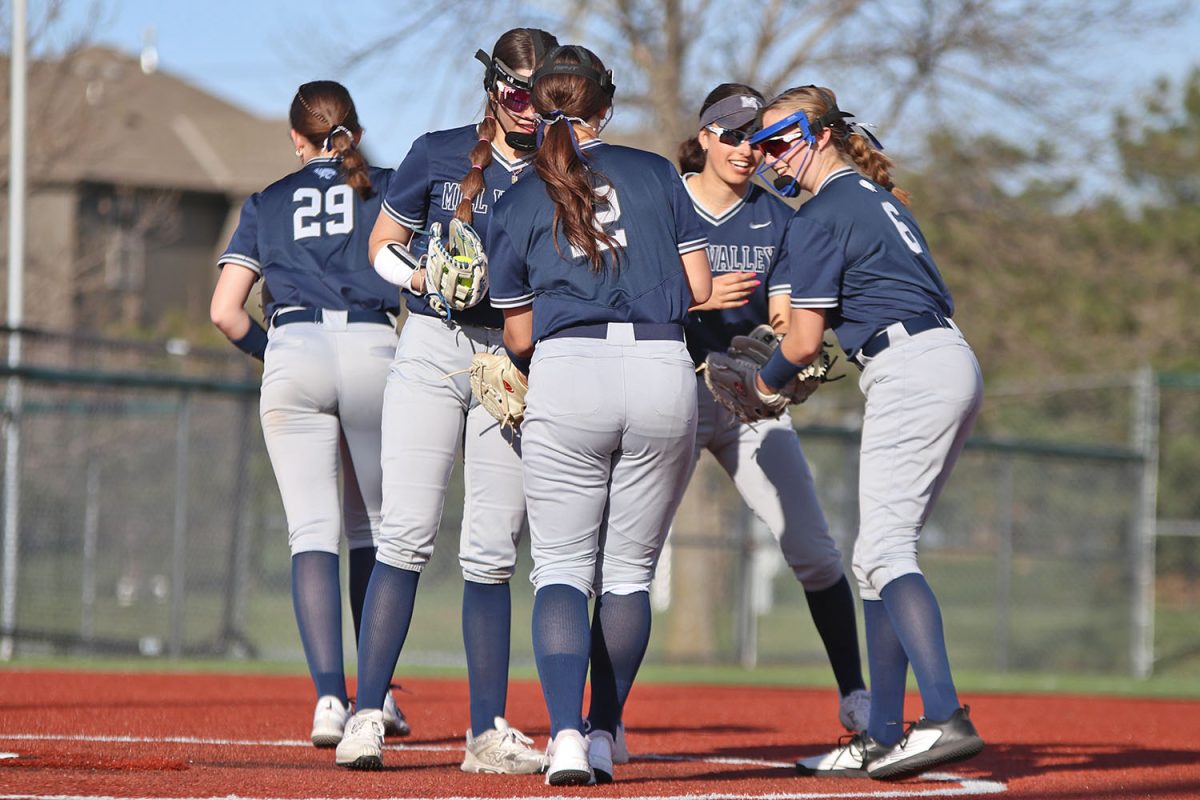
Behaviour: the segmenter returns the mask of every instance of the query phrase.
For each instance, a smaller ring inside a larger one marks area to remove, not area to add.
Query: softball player
[[[379,532],[381,495],[379,430],[384,382],[396,340],[394,314],[399,310],[396,291],[372,271],[367,255],[368,235],[394,173],[368,165],[356,148],[362,132],[350,94],[338,82],[316,81],[300,86],[290,108],[291,136],[302,168],[246,200],[238,227],[219,263],[221,271],[211,303],[211,320],[240,349],[265,361],[260,403],[263,433],[284,504],[292,556],[293,603],[303,646],[318,697],[311,736],[317,747],[337,745],[350,712],[343,669],[338,552],[342,526],[348,538],[351,607],[357,636],[366,587],[375,561],[374,538]],[[252,286],[261,276],[269,334],[243,310]],[[388,694],[385,718],[391,733],[405,735],[409,728]],[[339,501],[339,469],[344,487],[344,501]]]
[[[859,384],[866,400],[860,454],[860,527],[852,562],[862,597],[873,699],[868,728],[831,752],[798,762],[800,772],[823,775],[865,775],[883,780],[903,777],[978,754],[984,746],[957,695],[951,675],[938,603],[917,562],[918,536],[963,446],[982,401],[982,376],[974,354],[952,320],[953,301],[907,204],[907,194],[893,187],[889,174],[892,164],[865,129],[847,123],[830,90],[808,85],[785,92],[765,107],[762,129],[750,139],[762,149],[783,193],[804,189],[815,195],[791,219],[785,243],[791,256],[791,326],[780,348],[758,374],[759,391],[780,387],[820,353],[825,325],[832,326],[848,356],[862,369]],[[906,674],[911,663],[925,710],[919,721],[902,731]]]
[[[747,143],[764,101],[758,91],[740,84],[721,84],[708,95],[699,114],[699,133],[681,145],[679,161],[690,198],[704,224],[713,276],[713,297],[690,313],[686,329],[688,346],[697,367],[711,351],[724,352],[735,335],[744,335],[768,319],[780,335],[787,331],[791,290],[784,236],[793,209],[750,182],[762,154]],[[695,459],[707,448],[733,480],[744,500],[775,536],[787,563],[805,589],[810,613],[824,645],[839,688],[839,720],[846,729],[856,733],[867,726],[870,702],[862,676],[853,595],[817,497],[812,475],[789,416],[745,425],[715,401],[702,376],[698,380],[698,422]]]
[[[505,312],[504,341],[517,366],[530,375],[521,443],[534,565],[533,644],[551,724],[547,781],[552,786],[611,781],[614,728],[648,643],[650,626],[649,585],[672,517],[682,495],[690,465],[696,422],[693,368],[684,344],[683,325],[689,304],[707,299],[712,288],[703,229],[671,163],[647,152],[605,144],[598,137],[612,104],[612,76],[595,56],[580,46],[552,50],[533,78],[533,104],[540,117],[536,172],[507,193],[495,207],[490,234],[491,303]],[[601,651],[612,667],[602,691],[611,703],[586,738],[581,711],[590,652]],[[597,592],[595,626],[589,628],[588,597]]]
[[[474,353],[501,349],[502,314],[485,303],[462,311],[442,311],[424,295],[424,273],[415,260],[429,243],[422,231],[437,222],[444,228],[456,216],[484,234],[495,203],[530,165],[533,140],[534,122],[527,81],[541,54],[557,43],[549,33],[520,27],[504,33],[495,45],[484,76],[488,112],[481,123],[426,134],[415,141],[391,183],[371,237],[371,253],[377,272],[404,289],[410,315],[403,327],[383,394],[383,503],[378,558],[367,593],[359,652],[358,710],[335,754],[338,765],[371,770],[381,767],[382,724],[380,710],[411,621],[419,577],[432,553],[451,471],[462,447],[466,494],[458,558],[465,578],[462,619],[470,692],[470,728],[467,733],[463,771],[513,774],[539,772],[545,761],[529,739],[505,722],[511,619],[510,583],[525,509],[518,441],[497,423],[472,396],[466,372]]]

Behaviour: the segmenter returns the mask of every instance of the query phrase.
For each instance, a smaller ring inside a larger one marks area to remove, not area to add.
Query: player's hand
[[[425,288],[425,280],[426,272],[424,268],[421,268],[414,272],[411,279],[411,284],[414,295],[420,296],[424,294]]]
[[[733,272],[714,276],[712,282],[712,293],[709,299],[705,303],[695,306],[691,310],[697,311],[736,308],[744,305],[749,302],[749,297],[761,284],[761,280],[755,272]]]

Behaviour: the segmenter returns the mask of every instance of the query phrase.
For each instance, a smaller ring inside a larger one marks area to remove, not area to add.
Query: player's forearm
[[[782,342],[780,348],[783,355],[788,361],[801,366],[808,364],[822,352],[825,329],[825,313],[823,309],[793,308],[790,314],[787,333]]]
[[[780,345],[783,356],[791,363],[802,366],[808,364],[822,351],[822,337],[818,336],[814,339],[810,336],[804,336],[793,329],[786,334]]]
[[[503,343],[510,355],[520,359],[527,359],[531,357],[533,352],[532,325],[532,306],[525,306],[517,309],[504,309],[504,316]]]

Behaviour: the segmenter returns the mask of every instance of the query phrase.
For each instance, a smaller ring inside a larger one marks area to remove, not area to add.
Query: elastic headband
[[[595,66],[598,62],[583,47],[576,45],[557,46],[546,54],[543,64],[532,76],[530,84],[535,84],[538,80],[549,75],[571,75],[581,77],[597,84],[603,93],[611,100],[615,91],[611,69],[602,71]],[[566,63],[556,63],[556,59],[568,51],[573,53],[580,63],[576,64]]]
[[[498,58],[491,57],[482,50],[478,50],[474,57],[487,67],[483,81],[485,90],[492,91],[497,81],[501,81],[515,88],[527,91],[531,90],[531,82],[527,79],[521,77],[510,67]]]
[[[497,80],[501,80],[513,87],[521,90],[530,91],[532,87],[532,80],[520,77],[515,70],[499,59],[479,49],[474,57],[486,67],[483,84],[486,91],[492,91]],[[540,64],[551,42],[557,42],[552,35],[539,29],[524,29],[529,33],[534,51],[534,65]]]
[[[720,124],[723,128],[739,129],[755,121],[758,117],[764,102],[752,95],[738,94],[721,99],[702,111],[699,117],[699,127],[704,128],[714,124]]]
[[[810,144],[815,143],[816,136],[825,128],[830,128],[838,122],[856,116],[851,113],[841,111],[831,95],[819,87],[810,84],[799,88],[808,88],[816,90],[829,107],[826,112],[810,122],[802,109],[794,112],[773,125],[754,134],[749,140],[752,145],[764,140],[794,124],[798,125],[804,133],[804,140]]]

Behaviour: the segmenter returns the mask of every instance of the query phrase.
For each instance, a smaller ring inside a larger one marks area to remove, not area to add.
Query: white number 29
[[[923,251],[920,243],[911,229],[905,224],[901,218],[899,210],[890,202],[885,201],[881,203],[883,209],[892,222],[910,250],[916,254],[921,254]]]
[[[324,211],[332,217],[325,222],[325,233],[332,235],[349,233],[353,228],[354,210],[351,187],[344,185],[338,185],[329,188],[323,195],[318,189],[306,187],[297,189],[293,196],[293,202],[300,204],[293,213],[294,240],[321,236],[321,223],[314,218],[322,212],[322,203],[324,199]]]

